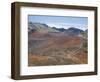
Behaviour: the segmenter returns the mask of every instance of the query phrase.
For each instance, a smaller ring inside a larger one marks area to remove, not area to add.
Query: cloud
[[[71,27],[74,27],[80,29],[85,30],[89,27],[87,25],[79,24],[67,23],[48,23],[47,25],[51,26],[50,27],[63,28],[67,29]]]

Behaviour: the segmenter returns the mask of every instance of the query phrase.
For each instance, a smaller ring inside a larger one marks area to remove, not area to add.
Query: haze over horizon
[[[86,30],[88,27],[88,18],[86,17],[77,17],[63,16],[42,16],[38,15],[40,16],[36,15],[29,15],[28,18],[28,22],[36,22],[34,23],[38,22],[36,23],[42,23],[46,24],[51,27],[62,28],[69,29],[67,28],[74,27],[79,29]]]

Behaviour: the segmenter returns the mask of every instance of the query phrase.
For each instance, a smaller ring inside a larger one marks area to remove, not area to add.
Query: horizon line
[[[36,22],[28,21],[28,23],[36,23],[45,24],[50,27],[53,28],[53,27],[57,28],[64,28],[64,29],[75,28],[80,29],[84,31],[88,29],[89,28],[85,28],[89,26],[86,25],[86,26],[83,30],[82,27],[77,26],[77,27],[73,25],[74,26],[66,25],[63,26],[61,27],[58,25],[59,26],[55,25],[55,26],[45,23],[40,22]],[[67,27],[65,28],[64,26],[65,26]],[[67,23],[66,22],[66,24],[67,24]],[[78,24],[77,23],[77,25],[78,25]]]

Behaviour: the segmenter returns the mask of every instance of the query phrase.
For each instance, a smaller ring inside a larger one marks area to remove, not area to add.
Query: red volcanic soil
[[[40,33],[34,32],[36,33],[32,33],[31,39],[32,37],[33,41],[37,39],[39,41],[40,38],[40,43],[35,43],[35,42],[32,44],[36,44],[37,47],[35,49],[34,47],[30,45],[29,47],[33,47],[30,49],[33,51],[29,52],[28,59],[28,65],[31,66],[38,66],[53,65],[63,65],[78,64],[86,64],[88,63],[87,59],[88,59],[87,53],[85,52],[84,52],[82,44],[85,42],[83,41],[87,41],[81,37],[77,36],[78,35],[71,36],[67,34],[55,33]],[[41,44],[41,40],[43,40],[42,42]]]
[[[32,36],[36,37],[40,36],[38,37],[45,35],[43,34],[47,34],[45,33],[34,32],[33,31]]]
[[[48,38],[49,36],[49,39],[51,35],[48,33],[43,33],[35,32],[33,33],[32,34],[33,38]],[[53,36],[52,35],[52,37],[53,37]]]
[[[40,48],[45,50],[47,48],[51,48],[49,47],[54,48],[58,48],[56,47],[65,48],[73,47],[80,46],[82,43],[83,39],[79,37],[72,37],[69,36],[65,37],[55,37],[47,39],[47,41],[45,41],[44,45],[41,47]]]

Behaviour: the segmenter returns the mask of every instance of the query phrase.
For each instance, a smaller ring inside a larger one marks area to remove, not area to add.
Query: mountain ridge
[[[79,34],[83,32],[87,32],[87,28],[85,31],[81,29],[75,27],[71,27],[67,29],[63,28],[51,27],[44,23],[42,23],[32,22],[34,23],[30,22],[28,24],[28,31],[31,32],[41,32],[45,33],[50,32],[61,32],[70,33]]]

